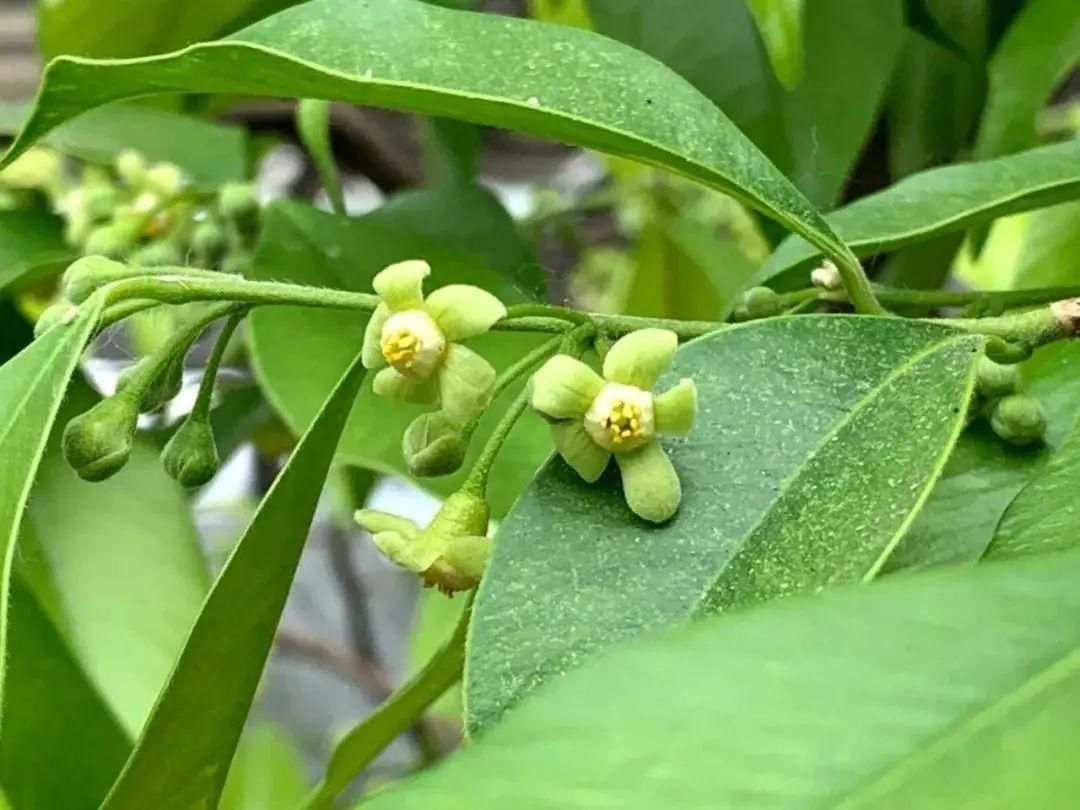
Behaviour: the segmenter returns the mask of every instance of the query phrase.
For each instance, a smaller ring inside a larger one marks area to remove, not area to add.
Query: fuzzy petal
[[[385,367],[387,363],[382,353],[381,346],[381,340],[382,330],[391,313],[387,305],[382,301],[374,310],[369,320],[365,331],[362,349],[362,365],[368,369],[379,369]]]
[[[551,424],[551,432],[554,444],[561,457],[587,482],[592,483],[602,475],[610,461],[611,453],[598,445],[592,440],[581,423],[571,420]]]
[[[394,531],[406,538],[412,539],[420,532],[420,528],[416,523],[409,519],[378,510],[370,509],[363,509],[355,512],[354,517],[356,523],[369,533],[374,534],[390,531]]]
[[[665,452],[655,440],[632,451],[614,454],[621,470],[624,495],[629,508],[641,518],[654,523],[664,522],[675,514],[681,500],[681,484],[674,468]]]
[[[436,403],[438,397],[437,385],[434,378],[423,381],[416,381],[403,376],[393,368],[384,368],[375,375],[373,382],[373,390],[376,395],[398,398],[410,403],[424,405]]]
[[[506,316],[507,310],[501,301],[489,292],[471,285],[458,284],[445,286],[431,293],[425,301],[424,306],[449,341],[458,341],[473,337],[487,332],[495,322]]]
[[[553,419],[582,419],[603,386],[603,381],[599,375],[583,362],[569,356],[559,354],[549,359],[532,377],[532,408]]]
[[[427,570],[439,556],[439,550],[419,542],[414,538],[408,538],[397,531],[389,530],[375,534],[373,539],[382,554],[399,566],[416,573],[421,573]]]
[[[420,308],[423,303],[422,281],[431,273],[430,264],[421,260],[409,260],[390,265],[378,273],[372,281],[373,288],[386,304],[391,312]]]
[[[442,367],[437,374],[442,409],[450,420],[460,423],[470,419],[486,406],[497,373],[489,362],[477,353],[459,344],[451,344]]]
[[[675,386],[654,398],[654,412],[655,428],[658,433],[680,435],[686,434],[692,429],[697,413],[697,390],[693,379],[684,378]]]
[[[609,381],[633,386],[649,391],[674,357],[678,343],[677,335],[669,330],[653,328],[646,328],[627,334],[612,345],[604,360],[602,376]]]

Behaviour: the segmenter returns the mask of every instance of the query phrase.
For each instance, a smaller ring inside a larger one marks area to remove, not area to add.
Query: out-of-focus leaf
[[[585,4],[587,0],[529,0],[529,15],[538,20],[587,29],[592,29],[592,24]]]
[[[514,18],[441,9],[415,0],[312,0],[266,19],[222,41],[198,45],[167,55],[128,60],[55,59],[49,66],[32,115],[1,163],[11,160],[58,125],[109,102],[153,94],[208,92],[323,98],[458,118],[616,153],[679,172],[728,193],[821,245],[843,264],[855,261],[827,227],[814,207],[709,100],[671,70],[642,53],[588,31]],[[844,101],[839,109],[817,104],[803,112],[850,116],[854,94],[851,90],[831,92],[831,102]],[[865,36],[889,29],[875,10],[875,26]],[[831,177],[831,170],[818,161],[811,169]],[[880,58],[877,49],[862,41],[859,48]],[[866,75],[847,64],[845,77]],[[832,65],[844,54],[823,54]],[[855,37],[850,20],[844,42]]]
[[[745,0],[589,0],[589,9],[597,30],[649,53],[674,68],[725,111],[758,147],[817,205],[833,206],[869,133],[899,52],[903,31],[900,0],[868,3],[857,0],[817,0],[806,5],[803,17],[804,77],[790,93],[778,83]]]
[[[449,599],[443,594],[433,589],[426,589],[421,594],[410,632],[409,655],[409,668],[412,673],[420,671],[450,635],[461,616],[466,601],[462,599]],[[462,696],[460,687],[456,684],[437,702],[433,705],[432,710],[460,720],[462,712]]]
[[[509,252],[500,257],[472,252],[473,241],[484,232],[484,219],[462,229],[456,223],[468,220],[468,212],[450,195],[444,198],[450,209],[413,196],[407,206],[428,213],[424,221],[410,213],[400,216],[393,207],[356,219],[340,218],[297,203],[280,203],[269,207],[253,273],[260,277],[370,292],[372,276],[392,262],[417,258],[429,260],[433,271],[427,283],[428,292],[448,283],[470,283],[489,289],[508,304],[532,300],[518,291]],[[282,307],[257,310],[251,317],[251,346],[256,373],[271,403],[294,432],[304,430],[337,375],[362,343],[366,319],[357,313]],[[425,408],[374,395],[369,383],[361,395],[361,403],[342,440],[340,452],[345,461],[374,469],[405,473],[400,441],[407,426]],[[496,464],[489,492],[496,513],[504,513],[551,450],[546,429],[525,422],[516,426]],[[469,342],[499,369],[506,367],[543,341],[535,335],[500,332],[482,336]],[[474,439],[472,459],[521,386],[515,386],[489,409]],[[464,473],[420,482],[438,493],[447,494],[460,486]],[[513,238],[513,231],[502,237],[497,227],[490,231],[493,245]]]
[[[784,88],[792,89],[801,81],[803,69],[803,45],[802,18],[804,11],[804,0],[748,0],[748,6],[758,27],[775,74]]]
[[[879,193],[865,197],[829,215],[830,222],[858,256],[870,256],[955,231],[1011,213],[1043,207],[1080,197],[1080,139],[1000,158],[928,170],[912,176]],[[821,253],[797,236],[784,240],[762,268],[757,279],[779,286],[803,285],[804,273],[821,259]]]
[[[211,589],[172,672],[127,763],[103,805],[103,810],[142,810],[148,806],[165,810],[216,806],[272,643],[327,473],[365,373],[357,358],[341,378],[269,491]]]
[[[1059,82],[1080,59],[1080,15],[1074,0],[1030,0],[1014,20],[990,61],[989,70],[989,94],[976,145],[976,155],[985,158],[1006,154],[1030,147],[1036,142],[1035,117]]]
[[[194,182],[212,185],[245,178],[247,162],[245,132],[238,127],[211,122],[161,109],[120,103],[95,109],[57,128],[44,139],[47,144],[64,153],[92,163],[110,164],[119,152],[130,149],[137,150],[151,160],[170,162],[182,167]],[[0,136],[14,137],[32,112],[29,104],[0,107]]]
[[[948,564],[975,563],[986,553],[1002,515],[1023,487],[1045,468],[1047,461],[1065,442],[1080,411],[1080,345],[1073,343],[1055,343],[1040,350],[1022,366],[1024,389],[1037,398],[1048,411],[1048,429],[1044,445],[1018,449],[1005,443],[981,421],[964,430],[939,481],[922,512],[886,564],[886,572]]]
[[[620,640],[709,611],[719,611],[840,583],[872,578],[910,525],[941,471],[960,431],[981,340],[949,329],[893,318],[809,316],[763,320],[730,328],[684,346],[658,391],[682,377],[695,378],[701,409],[692,434],[666,447],[682,480],[683,504],[674,519],[658,528],[633,519],[612,469],[597,485],[586,484],[556,458],[536,477],[497,532],[494,555],[477,596],[466,675],[466,704],[470,728],[485,729],[533,689]]]
[[[308,780],[299,752],[285,730],[271,725],[260,725],[247,731],[241,740],[218,805],[218,810],[296,810],[308,790]]]
[[[1021,288],[1076,285],[1080,280],[1080,202],[1071,202],[1035,212],[1029,218],[1013,269],[1013,286]]]
[[[809,807],[942,810],[960,808],[1068,807],[1080,785],[1075,720],[1080,704],[1080,555],[1072,554],[937,573],[817,595],[714,618],[615,648],[537,694],[444,764],[371,798],[363,807],[373,810],[502,810],[509,803],[524,810],[583,810],[601,807],[648,810],[660,807],[801,810]]]
[[[44,211],[29,210],[25,211],[0,211],[0,291],[34,270],[51,265],[58,265],[74,259],[77,254],[64,242],[62,221],[52,214]]]
[[[917,32],[931,42],[962,58],[966,56],[964,49],[952,36],[947,28],[938,20],[930,6],[930,0],[904,0],[904,20],[907,27]]]
[[[36,478],[23,528],[34,535],[33,550],[56,598],[56,620],[80,662],[132,739],[137,736],[168,676],[208,588],[209,577],[185,493],[163,472],[157,447],[140,437],[125,468],[108,481],[94,484],[81,481],[63,458],[59,440],[67,420],[93,406],[99,398],[82,382],[72,384]]]

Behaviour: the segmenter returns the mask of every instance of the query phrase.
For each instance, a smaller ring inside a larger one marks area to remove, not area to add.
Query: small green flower
[[[673,517],[681,499],[681,486],[676,472],[657,439],[658,434],[688,434],[696,417],[697,395],[694,380],[684,379],[667,391],[656,396],[650,391],[675,354],[678,336],[665,329],[641,329],[618,340],[607,353],[603,365],[603,378],[582,362],[566,355],[556,355],[537,371],[532,380],[532,407],[550,419],[555,448],[568,464],[587,482],[595,481],[603,474],[613,453],[621,471],[624,494],[631,511],[649,521],[659,523]]]
[[[373,540],[382,553],[394,563],[419,575],[427,587],[436,587],[445,594],[472,589],[479,582],[491,551],[491,541],[486,535],[490,511],[482,497],[461,490],[449,497],[427,528],[422,529],[411,520],[376,510],[365,509],[357,512],[355,518],[358,524],[373,535]]]
[[[458,342],[481,334],[506,315],[506,308],[496,297],[481,289],[470,285],[449,285],[435,291],[425,298],[422,289],[423,280],[430,274],[430,267],[425,261],[411,260],[388,266],[373,279],[373,287],[382,300],[373,313],[366,330],[363,348],[363,365],[369,369],[381,369],[373,381],[375,394],[396,397],[416,404],[430,404],[440,401],[448,417],[457,421],[467,421],[484,405],[495,378],[495,371],[485,359]]]

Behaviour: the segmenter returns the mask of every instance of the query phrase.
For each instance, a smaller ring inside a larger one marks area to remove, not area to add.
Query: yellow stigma
[[[416,356],[423,347],[421,340],[413,333],[406,329],[402,329],[386,337],[382,345],[382,352],[388,363],[396,367],[403,366],[408,369],[413,369]]]
[[[585,416],[584,425],[591,438],[600,446],[610,451],[626,451],[635,449],[648,441],[655,435],[652,393],[635,387],[614,383],[607,383],[595,399]]]
[[[401,374],[417,380],[426,380],[435,372],[441,363],[447,347],[444,335],[429,315],[421,310],[410,310],[393,314],[384,325],[380,339],[380,349],[386,361]]]

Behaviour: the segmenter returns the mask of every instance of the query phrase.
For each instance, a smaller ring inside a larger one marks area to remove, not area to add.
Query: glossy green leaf
[[[760,31],[774,71],[783,86],[788,89],[794,88],[802,78],[803,64],[803,37],[802,32],[803,0],[748,0],[748,6]]]
[[[1080,60],[1080,14],[1074,0],[1029,0],[1010,26],[989,63],[989,94],[976,145],[976,156],[994,157],[1030,147],[1036,142],[1035,121],[1036,115],[1065,76]]]
[[[728,114],[739,128],[816,204],[830,207],[835,203],[872,126],[898,54],[903,33],[900,0],[866,3],[861,0],[816,0],[805,5],[802,35],[805,48],[803,78],[794,90],[786,92],[775,77],[746,0],[589,0],[588,6],[597,30],[647,52],[676,70]]]
[[[0,735],[0,782],[13,810],[36,810],[40,808],[66,808],[92,810],[100,804],[130,750],[131,742],[77,662],[30,587],[17,573],[12,579],[7,594],[6,666]]]
[[[435,191],[432,198],[412,197],[404,216],[394,204],[357,219],[339,218],[293,202],[270,206],[253,271],[261,277],[370,292],[372,277],[385,266],[405,259],[425,258],[434,270],[426,285],[429,291],[448,283],[472,283],[490,290],[509,304],[531,300],[517,291],[511,253],[501,258],[474,253],[471,248],[487,223],[493,243],[510,240],[500,222],[483,214],[480,220],[461,230],[457,222],[468,219],[464,196]],[[367,319],[355,313],[291,308],[265,308],[251,316],[251,343],[256,374],[275,409],[295,432],[307,426],[331,384],[361,344]],[[405,473],[400,441],[408,424],[426,409],[375,395],[368,384],[361,396],[361,403],[342,440],[340,455],[351,463],[387,471]],[[495,467],[490,493],[496,513],[503,513],[550,452],[548,433],[537,425],[518,425]],[[501,369],[543,341],[537,336],[502,332],[482,336],[468,343]],[[472,443],[474,455],[520,386],[515,386],[490,409]],[[422,481],[423,485],[445,495],[460,486],[464,473]],[[426,211],[423,229],[414,228]]]
[[[171,674],[124,769],[102,807],[106,810],[208,807],[216,806],[268,655],[322,489],[340,437],[365,375],[358,359],[347,370],[291,456],[214,583]]]
[[[138,735],[172,667],[209,586],[209,576],[185,493],[162,471],[158,448],[144,438],[137,441],[126,467],[109,481],[93,484],[81,481],[63,458],[58,440],[68,419],[92,407],[98,398],[81,382],[72,385],[41,463],[30,499],[22,531],[32,533],[32,554],[21,544],[25,564],[39,566],[55,597],[55,618],[82,665],[132,739]]]
[[[507,796],[522,810],[582,810],[599,807],[644,810],[660,807],[801,810],[810,807],[942,810],[959,808],[1067,807],[1080,786],[1075,720],[1080,709],[1080,556],[1071,553],[1032,561],[945,572],[816,595],[708,620],[613,649],[535,696],[443,765],[372,798],[364,808],[482,810],[506,807]]]
[[[587,31],[508,17],[453,11],[410,0],[314,0],[272,16],[222,41],[202,44],[168,55],[141,59],[98,61],[61,57],[49,65],[34,113],[5,159],[13,157],[61,123],[108,102],[155,93],[206,92],[324,98],[464,119],[621,154],[671,169],[728,192],[801,233],[844,260],[851,259],[815,210],[712,103],[670,70],[641,53]]]
[[[123,150],[135,149],[153,161],[166,161],[181,166],[195,182],[213,185],[245,178],[247,168],[246,135],[239,127],[215,123],[157,108],[127,104],[113,104],[86,113],[52,131],[44,140],[47,144],[68,155],[93,163],[108,164]],[[0,108],[0,136],[15,136],[32,109],[28,104]]]
[[[838,583],[872,578],[908,527],[937,478],[961,427],[980,339],[935,326],[895,319],[810,316],[752,322],[693,342],[681,349],[665,382],[694,377],[701,409],[692,434],[666,445],[684,486],[681,510],[671,522],[656,529],[634,519],[626,506],[613,469],[596,485],[586,485],[557,458],[543,470],[499,528],[493,558],[477,597],[466,677],[466,704],[471,728],[485,728],[532,689],[616,641],[708,611],[722,610]]]
[[[1001,158],[928,170],[910,177],[881,192],[863,198],[829,215],[830,222],[858,256],[870,256],[961,229],[1012,213],[1039,208],[1080,197],[1080,139]],[[822,253],[796,236],[784,241],[763,267],[758,279],[781,286],[804,285],[806,272],[819,261]]]
[[[885,572],[947,564],[974,563],[985,555],[1004,512],[1023,487],[1043,470],[1056,451],[1064,445],[1080,412],[1080,343],[1055,343],[1042,349],[1022,367],[1024,389],[1039,400],[1048,413],[1048,428],[1044,446],[1016,448],[1004,443],[981,420],[965,430],[925,507],[886,565]]]
[[[62,221],[58,217],[43,211],[0,211],[0,290],[17,281],[32,271],[51,265],[57,265],[74,259],[76,254],[64,241]]]
[[[218,806],[218,810],[296,810],[308,789],[308,779],[300,753],[284,729],[271,725],[261,725],[247,731],[241,741]]]

